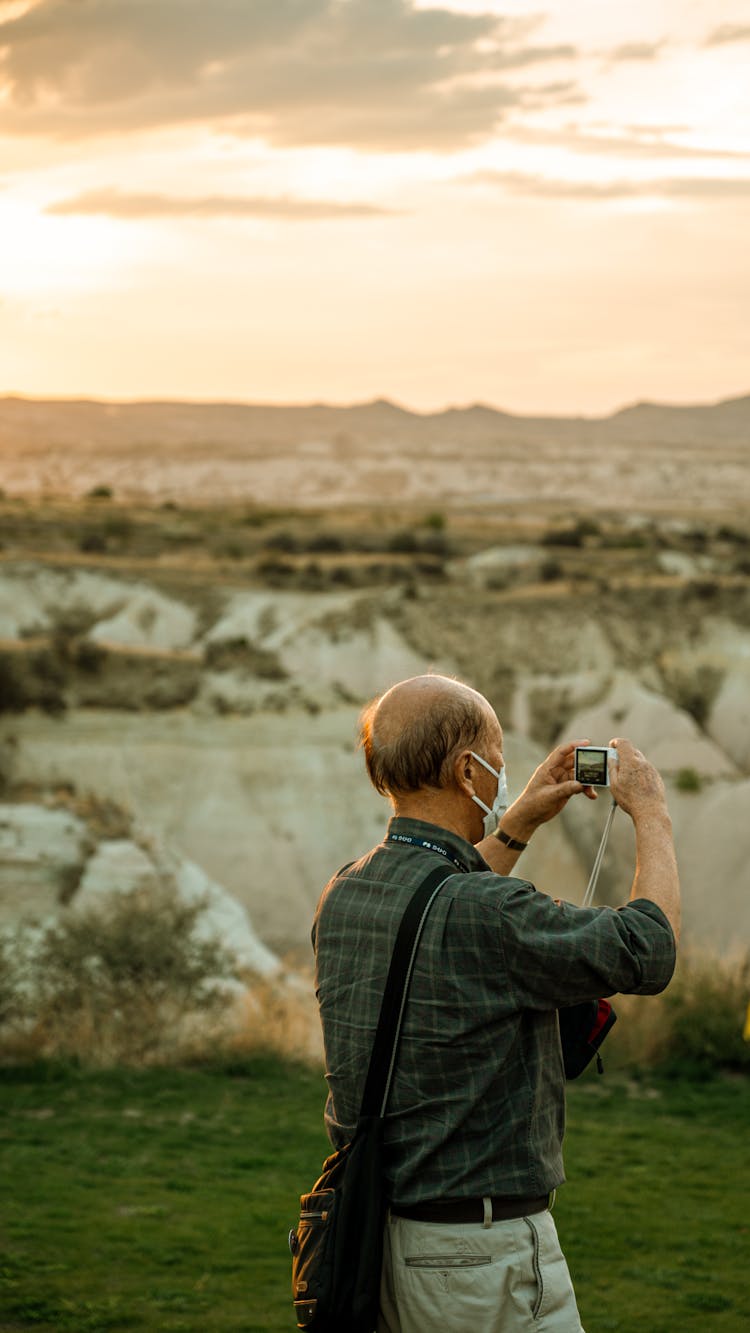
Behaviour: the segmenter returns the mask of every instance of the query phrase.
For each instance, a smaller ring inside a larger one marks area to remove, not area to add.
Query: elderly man
[[[392,803],[394,812],[383,842],[333,878],[320,899],[313,928],[317,990],[323,1027],[329,1089],[325,1122],[335,1149],[350,1140],[355,1126],[384,984],[400,919],[414,890],[442,858],[450,875],[431,910],[418,951],[386,1122],[390,1209],[386,1229],[378,1333],[513,1333],[521,1329],[573,1333],[582,1329],[570,1278],[549,1209],[553,1191],[563,1182],[564,1077],[556,1009],[617,992],[649,994],[663,990],[673,973],[679,918],[679,883],[663,784],[656,770],[628,740],[615,740],[620,762],[611,769],[611,793],[634,822],[638,860],[629,901],[623,908],[580,908],[556,901],[510,873],[533,833],[578,794],[596,795],[572,778],[574,743],[560,747],[536,770],[520,797],[507,808],[502,729],[485,698],[456,680],[430,674],[402,682],[367,707],[362,718],[362,739],[370,780]]]

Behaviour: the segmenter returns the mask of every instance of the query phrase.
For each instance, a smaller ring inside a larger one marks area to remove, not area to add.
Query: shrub
[[[446,526],[446,519],[445,514],[439,511],[435,511],[428,514],[424,520],[424,526],[428,529],[437,532],[442,532]]]
[[[102,523],[102,532],[106,539],[112,538],[116,541],[125,542],[131,538],[135,530],[134,522],[127,514],[117,513],[107,516]]]
[[[299,548],[299,542],[292,532],[282,530],[271,534],[264,540],[263,544],[264,548],[268,550],[290,554],[297,552]]]
[[[107,651],[93,640],[83,639],[75,648],[73,659],[76,667],[83,672],[90,675],[97,675],[102,669],[107,657]]]
[[[662,995],[654,997],[620,996],[614,1001],[619,1020],[605,1049],[616,1065],[631,1069],[658,1069],[666,1073],[702,1077],[725,1071],[750,1071],[750,1043],[743,1041],[743,1028],[750,992],[750,955],[729,961],[703,952],[686,950],[681,953],[673,981]]]
[[[548,558],[543,561],[540,567],[540,577],[542,581],[547,582],[557,581],[563,577],[564,571],[561,562],[555,558]]]
[[[271,587],[276,587],[292,578],[296,572],[296,566],[288,560],[273,556],[267,556],[257,561],[256,572],[260,579]]]
[[[18,940],[8,933],[0,934],[0,1030],[6,1030],[23,1017],[24,1009],[21,951]]]
[[[64,664],[56,653],[50,650],[40,650],[28,655],[16,652],[0,654],[0,713],[22,713],[26,708],[37,707],[53,715],[63,712],[66,706],[65,697],[66,674]]]
[[[691,767],[683,767],[678,772],[675,779],[676,790],[687,793],[696,793],[700,791],[702,787],[702,780],[700,775],[697,770]]]
[[[428,554],[442,557],[446,557],[450,554],[451,544],[449,539],[446,533],[440,530],[430,530],[422,537],[420,545],[421,550]]]
[[[750,1044],[743,1041],[743,1024],[750,993],[750,953],[742,962],[730,963],[705,955],[693,956],[687,965],[681,968],[674,983],[665,994],[665,1003],[670,1026],[670,1038],[666,1063],[671,1067],[701,1074],[718,1070],[750,1070]]]
[[[218,942],[198,937],[196,926],[205,904],[183,902],[167,884],[148,891],[134,891],[109,897],[105,908],[69,914],[44,930],[35,954],[35,1038],[41,1053],[70,1056],[96,1064],[152,1062],[178,1054],[190,1040],[190,1020],[197,1016],[215,1021],[226,1004],[226,989],[216,983],[236,975],[230,958]]]
[[[239,668],[259,678],[269,680],[283,680],[287,678],[287,673],[276,653],[250,643],[243,637],[227,640],[211,641],[205,646],[204,659],[207,668],[216,671],[226,671]]]
[[[81,552],[93,554],[105,554],[108,548],[106,536],[100,531],[91,530],[83,533],[80,538],[78,545]]]
[[[394,554],[413,554],[420,548],[415,533],[410,529],[404,529],[392,534],[387,543],[387,549]]]
[[[335,533],[323,531],[315,534],[310,537],[306,544],[307,551],[311,554],[340,553],[344,550],[344,543],[341,537]]]
[[[11,654],[2,654],[0,658],[0,713],[15,713],[22,712],[27,705],[27,692],[25,686],[23,672],[18,661]]]
[[[110,500],[114,494],[112,488],[107,485],[96,485],[86,493],[86,498],[95,500],[102,499]]]
[[[718,596],[719,590],[719,585],[717,579],[706,578],[693,580],[688,586],[690,592],[698,598],[705,601],[714,599]]]

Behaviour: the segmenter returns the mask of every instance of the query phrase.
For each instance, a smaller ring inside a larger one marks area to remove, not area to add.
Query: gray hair
[[[479,695],[470,690],[450,692],[435,700],[431,707],[408,719],[394,740],[383,743],[375,733],[375,718],[380,701],[380,696],[366,706],[360,717],[360,742],[364,752],[368,773],[375,788],[383,795],[413,792],[425,788],[441,788],[449,786],[452,762],[462,750],[471,748],[485,737],[488,726],[487,706]]]

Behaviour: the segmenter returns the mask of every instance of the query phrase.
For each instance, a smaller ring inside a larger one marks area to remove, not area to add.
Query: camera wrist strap
[[[588,907],[592,904],[610,831],[617,806],[615,801],[613,800],[604,829],[591,874],[581,906]]]

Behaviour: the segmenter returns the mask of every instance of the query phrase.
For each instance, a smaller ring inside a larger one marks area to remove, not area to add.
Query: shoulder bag
[[[373,1333],[377,1321],[386,1201],[383,1172],[384,1159],[383,1126],[413,967],[423,926],[435,898],[453,871],[443,865],[436,868],[414,893],[401,921],[389,969],[356,1129],[352,1141],[324,1161],[321,1174],[310,1192],[301,1196],[299,1224],[288,1234],[292,1260],[292,1292],[298,1328],[314,1333]]]

